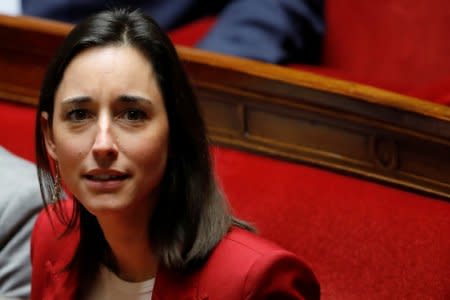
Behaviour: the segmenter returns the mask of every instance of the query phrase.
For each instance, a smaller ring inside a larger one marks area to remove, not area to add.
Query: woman
[[[312,272],[292,254],[252,234],[246,224],[232,216],[213,178],[204,125],[197,106],[195,97],[172,44],[155,22],[138,11],[114,10],[100,13],[87,19],[72,30],[49,67],[42,86],[36,126],[37,156],[42,195],[46,199],[47,209],[38,217],[32,237],[32,299],[305,299],[319,299],[319,286]],[[68,201],[59,201],[62,182],[73,197]]]

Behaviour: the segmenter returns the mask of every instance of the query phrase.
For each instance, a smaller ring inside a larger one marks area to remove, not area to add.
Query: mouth
[[[90,181],[99,182],[117,181],[121,181],[126,179],[130,177],[130,174],[128,173],[117,170],[111,169],[93,169],[89,171],[82,177]]]
[[[120,175],[114,174],[107,174],[89,175],[90,174],[83,176],[87,179],[93,181],[103,182],[110,181],[124,180],[128,178],[130,176],[126,174]]]
[[[93,169],[83,175],[83,178],[86,179],[86,183],[88,188],[95,193],[111,193],[116,192],[123,188],[127,179],[131,177],[131,174],[122,172],[117,170],[109,169]]]

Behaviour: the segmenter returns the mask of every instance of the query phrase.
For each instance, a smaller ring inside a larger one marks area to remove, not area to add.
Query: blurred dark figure
[[[162,1],[154,0],[110,1],[106,0],[22,0],[22,8],[23,14],[58,20],[73,23],[77,23],[87,16],[106,8],[123,6],[132,7],[139,7],[156,20],[163,29],[169,31],[202,17],[209,15],[217,15],[217,21],[209,32],[197,46],[202,49],[279,64],[288,63],[318,64],[320,60],[321,42],[324,31],[323,10],[323,0],[221,0],[217,1],[195,0]]]

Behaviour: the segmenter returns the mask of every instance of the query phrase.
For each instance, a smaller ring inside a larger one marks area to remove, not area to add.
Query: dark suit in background
[[[321,42],[324,31],[323,10],[323,0],[233,0],[229,1],[187,0],[168,1],[152,0],[113,1],[108,0],[22,0],[22,8],[23,14],[75,23],[96,12],[112,6],[138,7],[154,18],[166,32],[207,15],[218,15],[217,21],[211,30],[198,45],[202,49],[274,63],[305,63],[314,64],[319,63],[320,57]]]

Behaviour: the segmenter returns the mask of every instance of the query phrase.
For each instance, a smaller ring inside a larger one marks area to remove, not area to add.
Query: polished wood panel
[[[414,98],[408,97],[371,87],[272,65],[182,47],[178,47],[179,54],[185,65],[199,98],[212,142],[224,145],[325,168],[450,200],[450,108]],[[30,18],[1,16],[0,24],[0,99],[36,104],[39,87],[47,65],[56,48],[70,29],[70,25]]]

